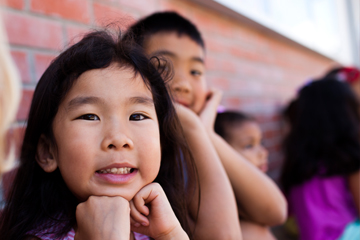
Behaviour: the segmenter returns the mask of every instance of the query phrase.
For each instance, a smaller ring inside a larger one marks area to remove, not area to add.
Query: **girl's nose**
[[[259,153],[261,158],[262,159],[266,161],[268,158],[268,152],[266,148],[264,148],[261,144]]]
[[[108,131],[101,144],[101,148],[105,151],[111,150],[115,150],[128,149],[128,150],[133,149],[134,145],[133,141],[132,140],[125,131],[117,130],[113,128]]]

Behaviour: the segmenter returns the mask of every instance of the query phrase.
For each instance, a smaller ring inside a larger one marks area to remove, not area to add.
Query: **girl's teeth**
[[[103,173],[119,174],[126,174],[130,173],[131,169],[132,168],[125,167],[123,168],[114,168],[101,170],[98,172]]]

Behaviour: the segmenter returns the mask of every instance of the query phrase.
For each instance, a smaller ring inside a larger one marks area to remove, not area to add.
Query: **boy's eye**
[[[77,118],[78,119],[80,119],[92,121],[97,121],[101,119],[96,115],[94,114],[86,114],[84,115],[83,115]]]
[[[191,75],[196,76],[201,76],[202,74],[203,73],[197,70],[191,70],[190,74],[191,72]]]
[[[130,120],[133,121],[140,121],[148,118],[148,117],[142,114],[133,114],[130,116]]]
[[[169,68],[168,64],[161,64],[158,69],[160,72],[164,72],[169,70]]]

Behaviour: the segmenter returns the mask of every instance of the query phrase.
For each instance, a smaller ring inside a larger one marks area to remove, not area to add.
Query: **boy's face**
[[[174,69],[174,77],[170,82],[170,89],[175,101],[189,108],[199,115],[205,103],[207,92],[207,88],[205,78],[204,51],[202,47],[185,34],[180,36],[175,32],[159,32],[148,37],[144,44],[145,50],[150,56],[159,55],[163,56],[171,60]]]
[[[257,123],[252,121],[247,121],[243,123],[227,129],[229,137],[228,142],[232,147],[249,161],[261,170],[261,171],[266,172],[268,169],[268,151],[263,147],[262,142],[262,135],[261,130]]]

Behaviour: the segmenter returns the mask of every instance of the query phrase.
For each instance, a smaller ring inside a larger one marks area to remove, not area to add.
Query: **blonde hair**
[[[12,59],[10,53],[6,35],[1,17],[0,20],[0,175],[4,172],[10,170],[14,164],[14,152],[12,147],[8,156],[6,153],[6,134],[8,129],[15,118],[16,113],[20,98],[20,83],[19,76]]]

